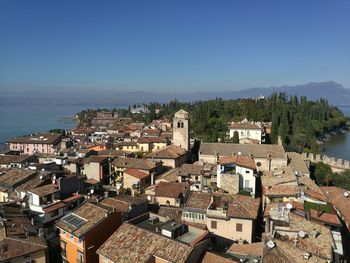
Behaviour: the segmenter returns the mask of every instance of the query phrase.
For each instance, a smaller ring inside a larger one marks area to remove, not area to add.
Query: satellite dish
[[[151,201],[151,196],[148,195],[147,198],[148,201]]]
[[[43,175],[40,175],[39,179],[40,177],[40,180],[43,180]]]
[[[275,243],[271,240],[266,243],[269,248],[271,249],[275,247]]]
[[[347,197],[349,197],[349,193],[348,192],[344,192],[344,196]]]
[[[243,153],[239,152],[236,154],[240,155]]]
[[[305,232],[301,230],[301,231],[298,232],[298,234],[300,238],[303,238],[307,235],[306,234]]]
[[[91,189],[90,192],[92,195],[94,193],[94,189]]]
[[[286,205],[287,209],[291,210],[293,207],[291,203],[289,203]]]
[[[117,190],[120,190],[122,188],[120,187],[122,186],[118,185],[116,186]]]

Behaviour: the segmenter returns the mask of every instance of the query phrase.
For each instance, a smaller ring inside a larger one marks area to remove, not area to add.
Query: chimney
[[[279,145],[283,145],[282,139],[281,136],[278,136],[278,140],[277,144]]]

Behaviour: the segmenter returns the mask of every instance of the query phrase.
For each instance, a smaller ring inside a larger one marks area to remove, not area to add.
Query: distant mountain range
[[[91,108],[94,105],[109,105],[113,104],[117,106],[125,106],[140,103],[157,102],[164,103],[174,99],[186,102],[193,101],[213,99],[217,97],[225,99],[250,98],[257,97],[261,95],[268,96],[275,92],[284,92],[288,95],[306,96],[308,99],[315,100],[321,98],[327,99],[330,104],[337,105],[350,105],[350,89],[345,89],[342,85],[332,81],[327,82],[314,82],[302,85],[260,88],[253,88],[235,91],[216,91],[204,92],[172,93],[160,93],[143,91],[123,92],[119,92],[111,90],[107,91],[96,91],[92,90],[82,91],[70,91],[69,94],[61,91],[49,92],[34,92],[29,93],[21,92],[21,95],[19,96],[12,92],[6,93],[2,92],[0,99],[0,104],[19,102],[25,99],[28,104],[33,103],[39,103],[44,98],[50,98],[50,103],[62,104],[91,104]]]

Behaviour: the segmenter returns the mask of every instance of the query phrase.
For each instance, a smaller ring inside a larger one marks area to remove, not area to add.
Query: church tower
[[[188,151],[190,150],[190,142],[189,125],[190,127],[189,118],[189,113],[182,109],[177,112],[176,112],[174,117],[173,120],[173,144],[182,148]]]

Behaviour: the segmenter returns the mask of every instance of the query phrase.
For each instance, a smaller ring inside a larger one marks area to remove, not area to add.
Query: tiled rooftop
[[[175,198],[179,198],[181,194],[185,194],[189,187],[188,183],[168,182],[161,182],[155,186],[155,196],[158,197],[164,197]]]
[[[175,263],[185,263],[193,248],[190,246],[163,236],[159,234],[149,231],[137,226],[127,223],[123,223],[101,247],[97,251],[98,254],[108,258],[111,262],[126,263],[132,262],[135,263],[144,263],[149,262],[148,260],[154,256],[157,256]]]
[[[151,153],[147,155],[147,158],[153,158],[170,159],[175,159],[184,156],[187,152],[187,151],[180,147],[175,145],[171,145],[167,147],[166,147],[155,152]]]
[[[236,155],[232,155],[230,156],[226,156],[220,157],[218,162],[222,165],[231,164],[233,163],[237,165],[255,170],[256,168],[255,162],[254,159],[248,156]]]
[[[36,172],[35,172],[28,170],[13,168],[5,173],[5,174],[0,176],[0,184],[4,185],[9,186],[15,187],[24,182],[35,176]]]
[[[140,169],[145,170],[151,170],[155,168],[156,166],[156,164],[152,162],[145,159],[137,158],[118,158],[114,160],[113,159],[112,163],[115,167],[128,168]]]
[[[76,209],[67,215],[72,214],[77,216],[87,222],[78,228],[73,227],[69,224],[63,221],[65,217],[61,218],[57,224],[57,227],[61,228],[77,237],[81,237],[82,236],[93,227],[98,224],[106,218],[106,213],[108,213],[108,210],[96,205],[89,202],[86,202]]]
[[[267,158],[268,155],[272,158],[281,158],[286,159],[286,154],[284,150],[283,146],[279,145],[261,144],[256,145],[252,144],[243,144],[221,143],[201,143],[200,150],[199,150],[201,155],[210,155],[229,156],[240,153],[245,156],[249,156],[252,154],[254,159],[255,157],[260,158]]]
[[[199,192],[192,191],[185,205],[186,208],[191,208],[204,209],[206,210],[209,206],[211,202],[211,195],[207,193]]]

